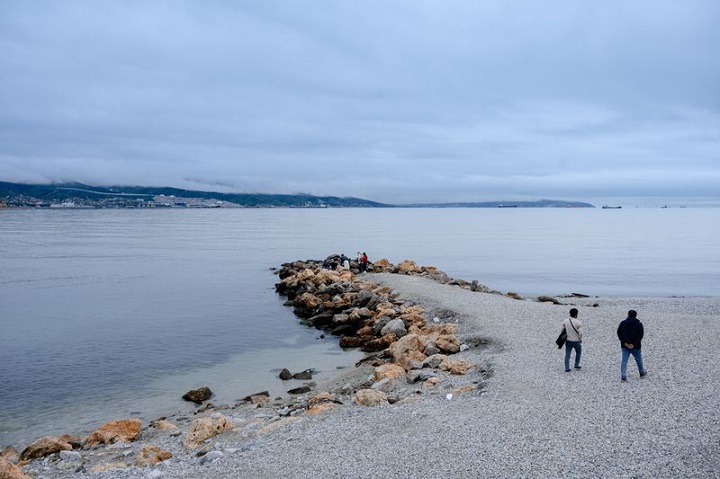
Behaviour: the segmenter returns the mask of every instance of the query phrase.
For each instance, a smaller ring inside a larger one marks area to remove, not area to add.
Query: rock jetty
[[[277,293],[288,298],[287,306],[293,306],[295,314],[305,323],[340,337],[340,346],[344,348],[359,348],[366,353],[380,353],[375,358],[400,365],[407,370],[420,369],[427,358],[436,354],[453,354],[459,352],[460,344],[455,336],[457,325],[450,323],[435,323],[428,320],[422,307],[398,300],[389,288],[380,286],[368,279],[366,275],[359,276],[359,265],[350,261],[350,268],[344,268],[330,257],[323,261],[300,261],[284,264],[277,274],[281,280],[276,286]],[[452,279],[445,273],[434,267],[421,267],[411,260],[405,260],[396,266],[384,259],[371,263],[370,271],[425,276],[444,284],[454,284],[473,291],[490,292],[487,287],[478,283]]]
[[[430,317],[421,306],[398,299],[391,289],[371,282],[372,272],[361,272],[359,263],[334,255],[322,261],[298,261],[282,265],[278,272],[277,291],[305,324],[321,329],[338,338],[342,348],[358,348],[367,353],[354,370],[333,383],[319,386],[312,379],[313,369],[292,373],[285,368],[277,379],[281,381],[292,378],[309,381],[303,386],[289,391],[290,397],[272,400],[266,391],[247,396],[233,405],[202,404],[213,396],[209,386],[187,392],[182,398],[200,405],[193,413],[159,418],[144,425],[140,418],[122,418],[102,425],[85,437],[67,435],[39,438],[20,452],[10,446],[0,456],[0,476],[4,478],[51,477],[72,477],[79,474],[134,468],[154,470],[164,464],[209,464],[237,451],[237,447],[225,448],[222,437],[236,444],[244,441],[250,448],[260,438],[280,426],[340,407],[372,407],[417,401],[423,395],[444,394],[451,389],[454,394],[479,390],[491,369],[485,364],[474,364],[465,359],[454,360],[451,355],[471,348],[456,336],[457,326],[451,318]],[[422,267],[408,259],[395,266],[386,259],[368,265],[367,271],[427,276],[438,282],[455,285],[474,291],[490,292],[480,283],[454,280],[434,267]],[[447,381],[453,377],[466,377],[457,388],[458,381]],[[159,477],[163,474],[158,470],[147,477]],[[445,391],[438,388],[445,381]]]

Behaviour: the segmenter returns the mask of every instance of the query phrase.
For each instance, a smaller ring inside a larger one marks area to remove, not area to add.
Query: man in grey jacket
[[[635,358],[641,379],[646,376],[647,372],[644,368],[641,351],[641,344],[644,334],[643,324],[637,318],[637,312],[634,310],[628,310],[628,317],[619,324],[617,331],[617,335],[620,341],[622,354],[621,365],[621,382],[627,382],[627,365],[630,354]]]

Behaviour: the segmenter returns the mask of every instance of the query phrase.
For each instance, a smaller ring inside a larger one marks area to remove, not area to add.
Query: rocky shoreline
[[[252,440],[299,416],[317,414],[349,403],[368,407],[417,401],[420,395],[452,376],[468,376],[450,395],[481,389],[484,380],[493,373],[488,365],[452,359],[452,355],[481,344],[468,337],[464,343],[456,336],[457,326],[451,317],[429,317],[421,306],[398,298],[391,289],[371,281],[372,273],[362,274],[360,264],[354,261],[341,264],[334,255],[322,261],[300,261],[284,264],[277,272],[280,281],[276,285],[277,293],[288,298],[287,304],[303,322],[338,337],[342,348],[360,348],[366,355],[353,370],[319,387],[312,379],[312,370],[292,373],[287,369],[281,372],[280,379],[308,379],[305,386],[289,390],[292,397],[271,399],[266,391],[258,392],[233,405],[215,405],[211,402],[212,392],[209,388],[186,392],[183,398],[200,406],[192,413],[159,418],[147,424],[136,418],[122,418],[102,425],[85,438],[67,434],[55,437],[41,437],[20,451],[8,445],[0,454],[0,478],[60,477],[64,474],[83,474],[131,468],[151,468],[169,460],[196,461],[203,464],[221,457],[222,453],[214,448],[213,437],[227,433]],[[456,280],[434,267],[422,267],[407,259],[396,266],[385,259],[369,265],[372,272],[424,276],[442,284],[451,284],[471,291],[490,292],[488,288],[475,281]]]
[[[683,298],[591,297],[577,293],[561,298],[526,298],[490,291],[478,283],[452,280],[433,268],[422,268],[409,261],[396,266],[377,261],[373,273],[359,274],[351,261],[348,268],[323,268],[323,262],[308,261],[285,264],[278,271],[278,288],[304,321],[320,326],[324,333],[368,351],[355,369],[323,383],[308,380],[309,391],[283,400],[256,393],[238,404],[213,406],[206,400],[191,414],[179,414],[139,424],[132,418],[109,423],[85,438],[59,437],[53,453],[5,450],[0,476],[65,479],[78,477],[212,479],[297,477],[418,478],[444,477],[609,478],[720,477],[720,364],[716,353],[720,343],[720,298]],[[625,383],[619,382],[619,349],[615,331],[628,309],[636,309],[647,328],[642,351],[649,374],[641,380],[635,370]],[[579,310],[584,326],[582,369],[566,374],[554,340],[571,304]],[[406,330],[382,331],[393,319],[401,319]]]

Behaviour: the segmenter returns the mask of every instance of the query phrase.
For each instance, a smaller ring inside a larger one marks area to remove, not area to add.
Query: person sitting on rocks
[[[363,272],[367,271],[368,263],[368,257],[367,255],[364,251],[360,259],[360,264],[359,268],[361,272]]]

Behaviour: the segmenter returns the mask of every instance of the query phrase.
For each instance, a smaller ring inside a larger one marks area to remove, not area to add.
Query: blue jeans
[[[643,376],[646,372],[643,363],[641,351],[640,349],[632,349],[622,348],[621,373],[621,379],[626,379],[627,366],[630,354],[632,355],[636,361],[639,372]]]
[[[571,352],[574,348],[575,352],[575,368],[580,367],[580,362],[582,351],[581,342],[570,341],[566,341],[565,346],[565,358],[564,362],[566,371],[570,369],[570,360]]]

